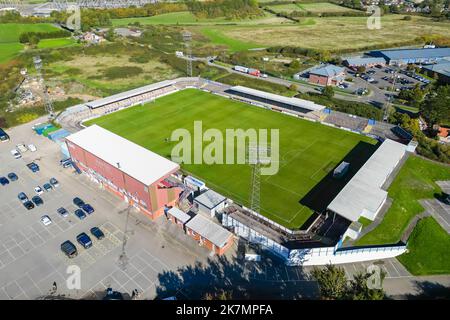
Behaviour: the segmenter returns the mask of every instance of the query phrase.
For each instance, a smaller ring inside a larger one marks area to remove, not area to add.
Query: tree
[[[323,89],[322,94],[322,95],[326,96],[328,98],[332,98],[334,95],[334,90],[332,86],[327,86]]]
[[[450,85],[440,86],[433,92],[428,95],[423,102],[420,107],[420,112],[423,117],[427,122],[429,127],[432,127],[433,125],[442,123],[450,120]]]
[[[112,42],[114,41],[115,37],[114,29],[113,28],[109,28],[105,35],[105,39]]]
[[[357,69],[358,74],[359,73],[363,73],[366,72],[366,67],[364,66],[358,66]]]
[[[296,92],[298,91],[298,86],[296,84],[292,84],[289,86],[289,90]]]
[[[346,298],[350,300],[383,300],[385,295],[384,291],[382,288],[382,283],[385,277],[385,273],[381,271],[380,278],[381,289],[369,288],[367,284],[373,274],[371,273],[361,273],[355,274],[353,280],[350,281],[347,296]]]
[[[336,267],[335,265],[330,264],[322,269],[314,268],[312,272],[313,277],[317,280],[319,286],[321,298],[324,299],[344,299],[347,289],[347,281],[344,269]]]

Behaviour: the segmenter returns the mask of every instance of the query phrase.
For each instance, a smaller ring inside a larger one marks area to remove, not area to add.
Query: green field
[[[57,38],[53,39],[43,39],[39,41],[37,48],[39,49],[58,48],[70,46],[75,45],[77,44],[76,40],[75,40],[71,38]]]
[[[25,24],[9,23],[0,24],[0,63],[5,63],[12,59],[23,49],[23,45],[19,43],[19,37],[21,33],[28,32],[49,32],[59,30],[58,28],[50,24],[41,23],[35,24]]]
[[[126,18],[118,19],[112,19],[113,26],[125,26],[131,23],[139,22],[142,25],[205,25],[228,24],[241,25],[264,24],[278,23],[286,20],[283,18],[275,17],[274,15],[268,14],[262,17],[255,19],[231,20],[223,17],[209,19],[209,18],[200,19],[198,18],[190,12],[184,11],[186,12],[175,12],[162,14],[149,17]]]
[[[399,260],[413,275],[450,274],[450,237],[444,229],[431,217],[428,217],[418,222],[409,240],[408,247],[409,252],[398,257]]]
[[[349,161],[369,156],[375,148],[375,141],[360,135],[329,127],[233,101],[194,89],[188,89],[160,98],[152,103],[127,109],[87,122],[88,126],[95,123],[130,140],[164,156],[169,157],[176,142],[167,142],[166,138],[170,137],[173,130],[181,127],[193,132],[193,121],[203,120],[203,128],[217,128],[223,132],[227,128],[255,128],[280,129],[280,169],[275,176],[261,176],[261,213],[286,227],[298,228],[311,216],[313,207],[327,205],[328,192],[342,186],[336,186],[326,177],[340,162],[344,158]],[[229,165],[223,164],[206,165],[182,164],[183,169],[205,181],[210,187],[242,204],[248,205],[250,193],[251,167],[244,164]]]
[[[0,24],[0,43],[5,43],[18,42],[20,34],[27,32],[49,32],[56,31],[60,30],[60,29],[50,24],[46,23],[29,24],[9,23]]]

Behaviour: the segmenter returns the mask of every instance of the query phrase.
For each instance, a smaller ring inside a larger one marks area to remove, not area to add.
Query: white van
[[[16,144],[16,148],[19,152],[23,153],[29,150],[28,149],[24,144],[18,144],[17,146]]]
[[[33,152],[37,151],[37,149],[35,145],[33,144],[29,144],[28,147],[28,151],[29,149],[32,153]]]
[[[13,155],[15,159],[18,159],[22,157],[20,153],[15,149],[13,149],[12,151],[11,149],[11,154]]]

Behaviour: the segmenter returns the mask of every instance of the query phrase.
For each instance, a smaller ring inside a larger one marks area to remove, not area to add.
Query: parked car
[[[5,185],[9,184],[9,180],[5,177],[0,177],[0,184],[4,186]]]
[[[53,189],[53,186],[49,183],[45,183],[43,186],[45,190],[46,191],[48,192]]]
[[[41,197],[39,196],[35,196],[32,198],[32,202],[37,206],[39,206],[43,204],[44,203]]]
[[[59,183],[57,179],[55,178],[51,178],[50,180],[50,184],[54,187],[57,188],[55,187],[59,187]]]
[[[65,162],[63,165],[63,168],[67,168],[72,166],[72,162],[71,161],[67,161],[69,162]]]
[[[90,229],[91,234],[99,240],[103,239],[105,236],[101,229],[97,227],[94,227]]]
[[[73,200],[73,202],[77,207],[82,208],[83,205],[85,205],[85,203],[81,198],[77,197],[76,196]]]
[[[94,212],[95,211],[93,207],[89,204],[84,204],[83,206],[82,204],[82,208],[86,213],[90,214]]]
[[[33,152],[37,151],[37,149],[35,145],[34,144],[30,144],[29,143],[28,148],[31,152]]]
[[[61,250],[70,258],[76,257],[78,253],[76,248],[74,244],[70,241],[68,240],[61,244]]]
[[[61,207],[57,209],[57,212],[63,217],[67,217],[69,213],[68,212],[65,208]]]
[[[86,249],[90,248],[92,246],[92,242],[90,238],[87,234],[83,232],[78,235],[76,239],[77,239],[78,243],[79,243]]]
[[[19,152],[23,153],[28,151],[28,148],[23,144],[18,144],[17,146],[16,144],[16,148]]]
[[[39,166],[35,163],[34,162],[27,164],[27,166],[32,172],[36,172],[40,170]]]
[[[24,192],[20,192],[18,195],[18,199],[23,203],[26,201],[28,201],[28,197],[27,196]]]
[[[86,217],[86,215],[84,211],[80,209],[76,209],[78,210],[75,210],[74,214],[81,220],[85,219]]]
[[[43,190],[40,186],[36,186],[34,189],[34,190],[37,195],[39,195],[43,194],[44,191]]]
[[[14,173],[12,172],[8,174],[8,178],[12,181],[16,181],[18,180],[18,176]]]
[[[22,157],[20,153],[15,149],[14,149],[10,151],[12,155],[15,159],[18,159]]]
[[[48,215],[43,215],[45,216],[42,216],[40,220],[43,225],[46,226],[50,225],[52,222],[52,221]]]
[[[32,201],[26,200],[28,201],[23,202],[23,204],[25,207],[26,208],[29,210],[33,209],[35,206]]]

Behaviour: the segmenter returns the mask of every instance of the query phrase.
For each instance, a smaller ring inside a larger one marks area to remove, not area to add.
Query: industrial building
[[[345,80],[345,69],[331,64],[327,64],[311,70],[310,69],[309,74],[308,81],[311,83],[320,85],[327,86],[337,85]]]
[[[179,165],[113,133],[96,125],[94,125],[66,137],[66,142],[72,161],[81,171],[103,187],[117,195],[153,219],[163,215],[165,206],[173,206],[182,190],[177,186],[170,183],[167,178],[179,169]]]
[[[281,108],[301,113],[306,113],[314,111],[322,111],[326,107],[315,103],[311,101],[295,98],[285,97],[280,95],[269,93],[262,91],[246,87],[240,86],[234,86],[227,90],[227,92],[237,96],[281,107]]]
[[[234,237],[232,233],[205,217],[200,214],[196,214],[192,219],[187,222],[185,226],[187,234],[196,240],[200,243],[200,245],[204,246],[216,254],[221,255],[229,248],[232,246]]]
[[[387,61],[383,58],[369,57],[362,57],[360,58],[349,58],[344,60],[343,64],[351,68],[363,67],[368,68],[378,66],[385,66]]]
[[[419,64],[428,64],[435,63],[441,59],[450,58],[450,48],[421,48],[417,49],[410,49],[388,50],[382,50],[372,51],[368,54],[374,57],[381,57],[385,59],[388,65],[392,65]]]
[[[428,76],[433,77],[437,77],[437,80],[441,83],[446,84],[450,84],[450,60],[441,60],[434,64],[423,66],[423,69]]]

